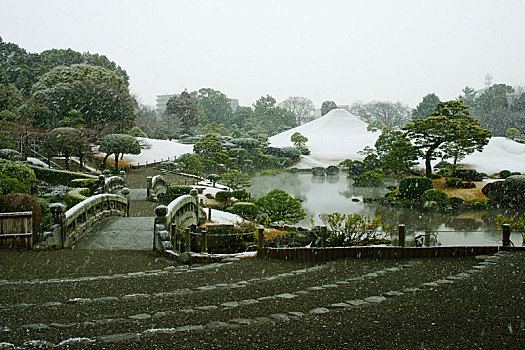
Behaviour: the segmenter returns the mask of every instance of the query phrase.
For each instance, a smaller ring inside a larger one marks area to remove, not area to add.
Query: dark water
[[[276,188],[282,189],[301,201],[304,209],[307,214],[307,218],[296,225],[307,228],[312,226],[310,221],[313,220],[315,225],[322,225],[319,215],[326,213],[340,212],[346,214],[358,213],[362,215],[375,217],[379,215],[389,224],[396,226],[403,223],[406,229],[408,245],[416,245],[416,236],[420,236],[417,240],[417,244],[433,246],[438,245],[446,246],[465,245],[493,245],[501,243],[501,231],[497,231],[495,219],[499,213],[516,216],[524,212],[515,212],[505,213],[500,210],[447,213],[430,212],[411,209],[379,205],[375,203],[363,203],[363,198],[378,198],[383,196],[389,191],[385,188],[374,188],[354,187],[352,180],[343,175],[332,177],[314,177],[310,174],[300,173],[301,174],[283,173],[272,176],[260,176],[252,179],[252,185],[248,190],[255,197],[259,197]],[[519,233],[512,233],[511,238],[515,245],[521,245],[523,239]]]

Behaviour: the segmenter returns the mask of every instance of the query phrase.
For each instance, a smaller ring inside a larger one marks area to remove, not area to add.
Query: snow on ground
[[[126,154],[123,159],[125,163],[133,165],[157,162],[168,159],[172,160],[177,157],[185,153],[193,153],[193,145],[189,144],[182,144],[175,141],[151,139],[147,138],[137,138],[141,143],[143,142],[150,145],[150,149],[142,149],[140,155],[134,155]]]
[[[37,158],[29,157],[27,157],[27,161],[32,164],[35,165],[41,166],[45,168],[49,168],[49,165],[46,163]]]
[[[235,214],[214,209],[212,209],[211,217],[211,221],[215,223],[226,224],[233,224],[240,223],[246,220],[243,219],[243,218]],[[207,214],[207,209],[206,212]]]

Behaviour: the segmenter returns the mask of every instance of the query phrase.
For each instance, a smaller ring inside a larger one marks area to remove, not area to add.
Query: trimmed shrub
[[[216,200],[220,202],[224,202],[228,201],[228,199],[232,196],[232,192],[226,191],[218,191],[215,195]]]
[[[424,192],[430,189],[433,189],[433,185],[432,181],[428,178],[424,177],[418,177],[413,176],[409,177],[406,177],[401,180],[399,186],[399,190],[400,196],[404,198],[419,199]]]
[[[230,212],[231,212],[240,216],[244,218],[251,219],[253,219],[257,217],[258,212],[258,208],[254,203],[246,202],[238,202],[233,204],[230,210]]]
[[[501,179],[505,179],[512,175],[511,171],[507,170],[503,170],[501,171],[500,171],[499,175]]]
[[[306,147],[302,147],[301,149],[300,147],[300,151],[301,155],[309,155],[311,154],[310,150]]]
[[[98,185],[98,181],[93,178],[88,178],[84,179],[77,179],[71,180],[70,185],[70,187],[79,188],[89,188],[92,194],[96,189]]]
[[[279,157],[282,157],[289,158],[294,161],[299,159],[301,152],[295,147],[285,147],[281,148],[279,153]]]
[[[340,171],[338,167],[333,165],[331,165],[326,168],[326,174],[329,175],[334,175],[339,174]]]
[[[88,188],[74,188],[70,190],[69,190],[65,196],[65,203],[68,208],[68,209],[83,201],[89,197],[90,195],[90,189]]]
[[[34,186],[35,186],[36,180],[35,172],[26,164],[20,161],[6,161],[0,169],[0,174],[7,178],[17,179],[19,186],[23,189],[23,193],[29,194]]]
[[[20,183],[17,179],[9,177],[6,176],[0,173],[0,196],[5,195],[11,193],[28,193],[27,188],[24,184]]]
[[[425,204],[431,202],[435,202],[439,209],[446,209],[450,204],[449,198],[448,198],[447,194],[442,191],[434,189],[429,189],[424,192],[421,197],[421,202]]]
[[[34,197],[28,194],[18,193],[11,193],[2,197],[0,208],[2,212],[12,212],[33,211],[33,232],[37,234],[41,232],[42,214],[42,210],[38,200]]]
[[[249,193],[244,190],[236,190],[231,192],[231,196],[236,198],[241,201],[245,201],[249,199],[250,197]]]
[[[316,167],[312,168],[312,174],[315,176],[324,176],[326,172],[326,170],[322,167]]]
[[[448,188],[462,188],[463,180],[459,178],[453,177],[448,177],[450,178],[446,178],[445,185]]]
[[[45,168],[34,166],[29,166],[34,172],[37,179],[41,180],[53,185],[61,185],[68,186],[72,180],[81,178],[92,179],[98,182],[98,178],[92,175],[75,172]]]
[[[178,185],[174,186],[170,186],[167,188],[165,196],[166,200],[171,201],[183,195],[191,194],[190,193],[192,187],[188,186]]]
[[[363,187],[375,187],[380,186],[383,184],[385,176],[379,168],[374,170],[365,172],[358,176],[354,177],[354,186]]]

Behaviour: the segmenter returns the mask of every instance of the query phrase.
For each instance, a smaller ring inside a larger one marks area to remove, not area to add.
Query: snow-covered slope
[[[193,153],[193,145],[183,144],[174,141],[143,138],[136,138],[142,143],[148,144],[151,148],[147,149],[143,149],[139,155],[132,155],[128,154],[124,155],[124,163],[132,165],[150,163],[168,159],[168,158],[172,160],[177,157],[185,153]]]
[[[518,143],[503,137],[493,137],[485,147],[484,146],[483,152],[476,152],[466,157],[460,164],[477,169],[478,171],[492,174],[500,171],[504,169],[525,173],[525,144]]]
[[[294,146],[290,139],[296,131],[308,138],[307,145],[312,155],[302,157],[301,165],[305,166],[318,165],[337,164],[343,160],[348,158],[353,159],[363,159],[363,156],[357,152],[368,146],[372,147],[380,133],[367,132],[367,124],[356,117],[344,109],[334,109],[321,118],[274,136],[269,139],[271,146],[277,147]]]

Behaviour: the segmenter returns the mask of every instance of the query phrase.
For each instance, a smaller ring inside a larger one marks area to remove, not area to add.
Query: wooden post
[[[264,228],[258,228],[258,255],[263,253],[263,252],[265,246],[264,239],[265,241],[264,232]]]
[[[404,247],[405,245],[405,226],[404,224],[400,224],[399,226],[398,224],[398,246]]]
[[[510,237],[511,229],[510,224],[503,224],[503,236],[502,245],[505,246],[510,246],[511,244]]]
[[[212,208],[210,207],[208,207],[208,220],[212,221],[211,220],[212,216]]]
[[[190,252],[190,240],[191,230],[190,228],[186,228],[184,233],[185,245],[185,252]]]
[[[207,229],[205,228],[203,228],[202,231],[201,249],[202,254],[203,253],[207,253]]]
[[[321,226],[320,229],[321,243],[321,247],[326,247],[327,245],[327,227],[325,226]]]

